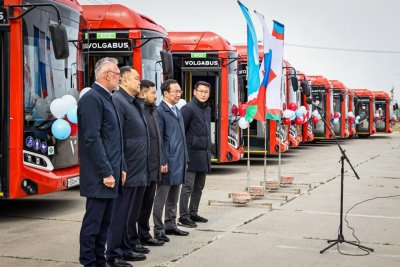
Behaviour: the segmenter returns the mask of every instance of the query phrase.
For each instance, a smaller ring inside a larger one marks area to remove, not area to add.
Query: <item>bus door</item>
[[[9,40],[9,32],[8,34],[9,27],[7,24],[6,11],[0,7],[0,87],[1,91],[0,94],[0,115],[1,119],[0,130],[0,197],[6,197],[8,192],[7,188],[8,188],[7,180],[8,180],[8,145],[9,111],[9,105],[8,101],[9,97],[9,57],[10,53]]]
[[[370,122],[370,101],[368,97],[358,97],[358,99],[357,104],[355,109],[356,113],[356,115],[360,117],[359,122],[360,123],[356,125],[356,128],[357,134],[365,134],[369,135],[370,133],[370,126],[369,128]]]
[[[323,115],[326,120],[326,104],[327,106],[326,100],[327,102],[326,97],[325,86],[321,85],[323,86],[312,86],[312,101],[322,109],[318,111],[322,117]],[[319,120],[318,122],[313,124],[313,128],[314,136],[317,137],[321,138],[325,138],[325,126],[323,121]],[[314,110],[318,110],[317,109],[313,104],[312,108],[314,113]]]
[[[198,70],[182,70],[182,87],[183,93],[182,97],[188,102],[192,99],[193,95],[194,85],[199,81],[203,81],[207,82],[211,85],[210,94],[208,102],[211,108],[211,130],[212,152],[212,159],[219,159],[219,154],[220,152],[218,148],[219,136],[219,114],[218,110],[219,102],[220,80],[220,72],[216,71]]]
[[[336,124],[333,120],[333,126],[336,137],[342,137],[342,123],[341,123],[345,114],[341,114],[342,112],[342,105],[343,97],[340,89],[334,89],[333,92],[333,112],[336,113],[340,113],[341,115],[341,117],[337,119],[339,120]],[[333,114],[330,118],[334,118]]]
[[[376,128],[378,132],[386,132],[386,99],[375,99],[375,108]]]

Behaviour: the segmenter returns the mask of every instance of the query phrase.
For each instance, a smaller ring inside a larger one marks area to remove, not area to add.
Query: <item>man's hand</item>
[[[124,171],[122,171],[122,177],[121,175],[122,185],[124,185],[126,181],[126,172]]]
[[[168,173],[168,166],[166,163],[165,165],[161,165],[161,173]]]
[[[112,175],[104,178],[103,179],[103,183],[106,187],[113,188],[115,187],[115,180],[113,176]]]

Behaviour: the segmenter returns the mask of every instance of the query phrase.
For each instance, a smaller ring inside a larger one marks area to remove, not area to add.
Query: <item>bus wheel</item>
[[[362,139],[368,138],[370,135],[368,134],[358,134],[358,137]]]

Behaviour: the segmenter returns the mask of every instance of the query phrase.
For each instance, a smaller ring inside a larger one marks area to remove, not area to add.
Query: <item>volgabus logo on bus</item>
[[[129,40],[89,40],[85,40],[83,44],[82,45],[82,49],[85,50],[101,52],[102,51],[111,51],[109,50],[116,51],[130,51],[131,49],[131,41]]]
[[[218,59],[183,59],[183,63],[182,66],[185,67],[220,67],[220,63]]]

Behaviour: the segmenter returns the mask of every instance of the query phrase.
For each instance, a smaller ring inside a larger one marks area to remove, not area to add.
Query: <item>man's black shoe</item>
[[[190,228],[196,228],[197,226],[197,224],[195,222],[188,218],[180,217],[179,220],[179,225]]]
[[[149,249],[143,246],[141,246],[143,245],[139,243],[139,244],[132,245],[134,246],[132,248],[133,252],[145,254],[147,254],[151,251]]]
[[[154,235],[155,239],[156,239],[160,241],[168,242],[170,241],[169,237],[168,237],[163,233],[157,233]]]
[[[141,241],[144,245],[151,246],[161,246],[165,244],[165,241],[161,240],[158,240],[154,238],[149,238],[149,239]]]
[[[126,261],[142,261],[146,259],[146,256],[142,254],[133,252],[134,251],[132,251],[128,253],[123,255],[123,259]]]
[[[189,232],[184,231],[179,229],[180,228],[176,228],[172,229],[166,229],[165,232],[166,235],[172,235],[181,236],[185,236],[189,235]]]
[[[190,220],[191,220],[195,222],[199,222],[204,223],[208,222],[208,219],[205,218],[198,215],[192,215],[190,216]]]
[[[132,267],[132,265],[124,260],[120,258],[115,258],[111,261],[107,261],[108,266],[111,267]]]

